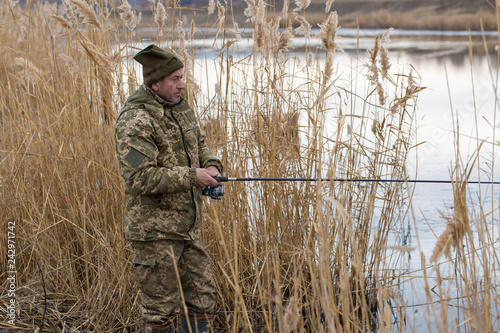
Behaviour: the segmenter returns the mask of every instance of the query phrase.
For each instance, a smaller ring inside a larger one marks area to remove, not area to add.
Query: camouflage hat
[[[157,46],[152,44],[147,47],[136,54],[134,58],[137,62],[141,63],[143,67],[143,76],[144,82],[147,86],[151,86],[151,84],[160,80],[174,72],[184,67],[183,63],[175,54],[162,49]]]

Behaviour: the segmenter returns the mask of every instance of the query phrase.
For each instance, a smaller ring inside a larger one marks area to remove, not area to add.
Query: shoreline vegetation
[[[389,51],[391,28],[373,37],[370,49],[352,61],[352,66],[339,71],[336,61],[340,17],[336,10],[338,2],[326,1],[326,16],[313,36],[308,18],[309,0],[283,3],[248,0],[239,8],[210,0],[206,11],[195,12],[198,20],[216,29],[214,37],[220,38],[203,62],[189,45],[198,24],[185,18],[174,2],[150,1],[150,19],[145,19],[125,0],[114,6],[106,0],[66,0],[58,4],[32,0],[28,9],[16,0],[0,1],[0,243],[0,329],[4,332],[140,332],[139,295],[133,278],[130,246],[123,236],[123,189],[115,157],[113,135],[116,113],[142,80],[132,58],[144,40],[138,26],[151,24],[147,40],[174,49],[185,63],[186,89],[184,96],[194,108],[209,145],[222,159],[229,177],[263,177],[411,179],[405,164],[422,142],[416,141],[418,96],[423,89],[418,72],[411,65],[398,67],[392,63]],[[424,309],[428,327],[445,333],[456,328],[481,332],[498,332],[500,300],[498,245],[499,208],[490,187],[492,199],[468,200],[477,194],[466,184],[476,166],[483,174],[495,169],[498,119],[492,116],[492,143],[478,140],[472,160],[462,156],[458,148],[450,171],[454,198],[453,207],[444,207],[439,213],[447,229],[436,242],[432,258],[425,258],[412,234],[416,221],[411,204],[413,185],[406,183],[373,182],[362,184],[347,182],[225,184],[226,196],[220,201],[206,199],[203,239],[212,258],[214,274],[219,291],[213,332],[415,332],[413,310],[407,306],[402,289],[415,278],[423,279]],[[235,16],[244,17],[252,27],[252,51],[240,56],[237,47],[240,28]],[[293,56],[295,38],[306,40],[304,59]],[[421,268],[408,272],[409,255],[420,258]],[[492,78],[495,102],[498,106],[497,82]],[[308,45],[312,37],[320,40],[319,46]],[[456,142],[463,138],[456,128]],[[489,155],[480,149],[488,145]]]

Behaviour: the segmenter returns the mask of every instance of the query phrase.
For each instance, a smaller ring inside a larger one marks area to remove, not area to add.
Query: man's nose
[[[178,89],[184,89],[185,87],[185,85],[183,81],[178,81],[180,82],[178,86]]]

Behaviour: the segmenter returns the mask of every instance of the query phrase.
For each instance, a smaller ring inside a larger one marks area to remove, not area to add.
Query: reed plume
[[[291,27],[288,27],[281,32],[279,36],[278,49],[278,51],[288,51],[293,48],[295,47],[293,39],[294,36]]]
[[[288,17],[289,5],[289,0],[284,0],[283,3],[283,5],[281,13],[281,17],[284,19],[286,19]]]
[[[325,13],[328,13],[331,9],[332,3],[333,5],[334,0],[327,0],[326,3],[325,9]]]
[[[53,19],[64,28],[68,30],[71,30],[72,28],[72,26],[70,22],[63,17],[58,15],[51,15],[48,17],[51,17]]]
[[[63,15],[67,17],[69,21],[74,21],[76,20],[75,11],[75,7],[71,2],[70,0],[62,0]]]
[[[176,28],[178,37],[179,47],[178,55],[184,64],[184,71],[186,79],[186,94],[190,95],[188,100],[191,101],[193,100],[193,96],[197,95],[201,90],[195,80],[193,76],[193,69],[192,63],[190,60],[190,56],[188,52],[188,46],[186,43],[185,32],[182,21],[178,21]]]
[[[293,14],[295,19],[300,23],[299,27],[296,28],[296,32],[297,34],[301,34],[305,36],[307,39],[310,35],[311,27],[311,25],[304,16],[302,16],[294,12]]]
[[[368,80],[373,84],[376,85],[379,81],[379,74],[380,72],[378,66],[378,56],[380,48],[380,38],[378,34],[375,38],[374,44],[374,48],[366,51],[369,53],[369,64],[367,65],[369,72]]]
[[[328,90],[328,85],[327,87],[328,82],[332,79],[334,71],[334,64],[333,55],[328,53],[325,62],[325,66],[324,75],[323,84],[322,84],[325,90]]]
[[[101,28],[101,23],[97,17],[97,16],[93,8],[84,0],[68,0],[76,7],[77,11],[83,18],[85,23],[91,24],[99,28]]]
[[[108,7],[109,5],[108,0],[97,0],[95,3],[96,5],[99,9],[104,20],[107,20],[109,17],[111,13]]]
[[[186,36],[185,31],[183,27],[183,23],[182,21],[178,21],[176,27],[177,34],[179,43],[179,56],[182,62],[187,66],[188,66],[187,69],[188,73],[190,71],[189,64],[190,64],[188,60],[189,59],[189,55],[187,51],[186,41],[185,34]]]
[[[138,15],[133,11],[131,6],[128,2],[127,0],[121,0],[121,5],[117,9],[121,10],[120,15],[120,19],[124,22],[126,27],[131,31],[135,32],[136,26],[140,23],[141,19],[141,13]]]
[[[432,255],[429,262],[437,262],[437,261],[441,255],[449,256],[451,251],[452,246],[456,248],[457,242],[457,225],[453,218],[447,217],[441,212],[439,212],[442,218],[447,221],[445,230],[441,234],[438,238],[435,245]]]
[[[215,9],[215,0],[209,0],[207,11],[207,14],[210,15],[214,13]],[[217,4],[219,4],[218,2],[217,0]]]
[[[254,42],[254,46],[256,50],[260,50],[264,54],[269,54],[269,49],[270,45],[265,42],[269,39],[267,35],[270,31],[268,30],[270,24],[272,27],[272,23],[266,21],[266,9],[265,11],[266,2],[263,0],[258,0],[257,5],[254,0],[245,0],[248,5],[243,14],[248,17],[247,21],[250,21],[253,25],[254,29],[253,36]]]
[[[258,11],[258,7],[255,3],[255,0],[245,0],[246,4],[247,2],[247,7],[244,11],[244,15],[247,17],[247,21],[253,22],[254,24],[257,17]],[[257,0],[259,1],[261,0]]]
[[[382,84],[381,80],[387,80],[389,73],[390,64],[388,55],[388,51],[383,44],[390,42],[390,35],[392,28],[386,31],[382,36],[378,35],[376,36],[374,44],[374,49],[368,50],[369,56],[369,63],[366,65],[369,70],[368,79],[375,87],[375,89],[379,98],[379,103],[382,107],[386,102],[386,97],[384,87]]]
[[[381,71],[382,79],[386,79],[391,65],[389,60],[388,51],[384,45],[385,44],[390,42],[390,33],[391,33],[393,29],[389,28],[383,35],[381,39],[380,55],[380,59],[379,59],[381,67]]]
[[[441,217],[447,221],[445,229],[436,242],[430,261],[435,263],[441,255],[449,256],[452,247],[458,251],[462,251],[462,246],[465,236],[471,233],[466,196],[466,181],[458,181],[453,184],[454,191],[453,189],[454,202],[453,213],[451,217],[447,217],[440,212]]]
[[[332,53],[332,54],[336,51],[343,51],[341,47],[337,43],[337,34],[340,27],[338,24],[338,16],[336,11],[331,13],[330,14],[326,21],[319,25],[320,31],[315,37],[320,38],[321,42],[320,48],[324,49],[328,53]]]
[[[386,99],[386,98],[383,86],[382,85],[379,81],[377,84],[376,90],[377,88],[377,93],[379,97],[379,103],[381,106],[385,105]]]
[[[295,11],[299,11],[304,10],[310,5],[311,0],[296,0],[295,2],[297,7],[293,10]]]
[[[224,6],[219,2],[217,2],[218,14],[218,20],[217,29],[218,33],[224,26],[226,21],[226,10]]]
[[[408,86],[405,89],[405,94],[402,96],[394,99],[390,108],[390,113],[393,114],[397,113],[401,110],[405,110],[407,105],[408,101],[414,100],[418,93],[427,88],[425,87],[421,87],[415,84],[414,80],[415,79],[411,78],[411,73],[410,73],[408,82]]]
[[[164,6],[162,2],[158,2],[155,7],[154,3],[151,5],[153,6],[154,20],[158,29],[158,36],[163,36],[164,30],[164,28],[168,19],[168,15],[167,14]]]

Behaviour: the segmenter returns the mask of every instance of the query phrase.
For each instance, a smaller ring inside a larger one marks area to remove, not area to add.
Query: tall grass
[[[174,2],[167,8],[160,2],[150,1],[155,23],[153,37],[136,28],[141,17],[123,0],[115,7],[106,1],[66,0],[60,7],[37,1],[28,9],[9,1],[0,5],[1,88],[0,223],[2,244],[7,244],[8,221],[16,222],[17,329],[31,331],[43,323],[51,331],[139,331],[138,305],[140,301],[131,271],[130,248],[122,233],[123,192],[113,148],[114,118],[125,99],[140,83],[140,75],[130,56],[151,41],[175,49],[186,63],[187,83],[186,97],[195,109],[213,150],[222,157],[228,176],[407,179],[405,164],[414,144],[414,113],[420,88],[416,72],[392,67],[385,47],[391,31],[376,38],[368,56],[353,63],[348,71],[336,67],[338,17],[333,11],[321,26],[319,49],[306,44],[307,60],[293,56],[294,38],[305,36],[310,40],[310,26],[305,18],[306,0],[271,13],[267,2],[248,0],[246,15],[255,30],[252,53],[238,53],[238,24],[231,21],[232,8],[219,3],[208,6],[220,37],[213,41],[215,57],[205,61],[189,44],[196,26],[179,23],[183,11]],[[265,332],[405,331],[405,306],[398,295],[403,256],[409,251],[405,239],[412,189],[405,183],[307,182],[226,183],[226,197],[221,201],[206,201],[203,239],[213,259],[214,272],[219,289],[217,312],[213,326],[215,332]],[[490,304],[483,291],[476,290],[468,299]],[[0,263],[7,268],[7,247],[0,246]],[[294,16],[302,25],[293,31],[288,19]],[[464,325],[479,325],[484,322],[479,315]],[[463,199],[463,187],[456,186],[457,203]],[[482,277],[465,286],[484,287]],[[494,255],[493,239],[483,245]],[[0,281],[6,285],[7,272],[1,269]],[[489,283],[484,291],[496,292],[494,283]],[[1,294],[3,303],[10,301],[7,294]],[[10,327],[8,322],[0,323],[2,329]],[[493,313],[486,308],[483,317]]]

